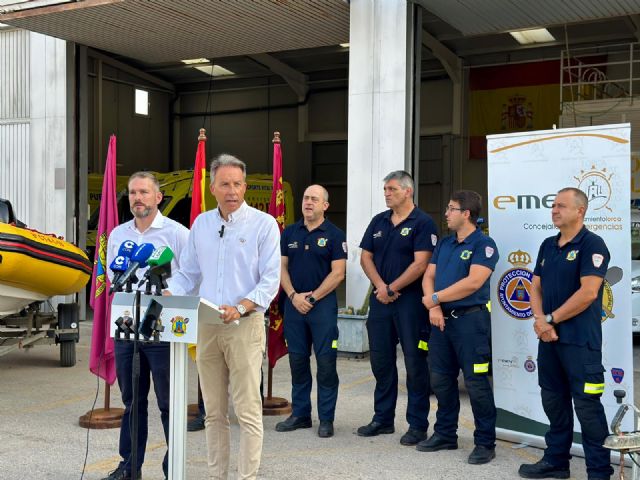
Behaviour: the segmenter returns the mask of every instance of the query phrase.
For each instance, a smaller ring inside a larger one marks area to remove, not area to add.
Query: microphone
[[[138,245],[134,242],[130,240],[125,240],[120,246],[118,252],[118,256],[123,256],[127,258],[131,258],[131,257],[138,247]]]
[[[112,283],[116,283],[128,268],[130,263],[130,259],[126,256],[122,255],[118,255],[114,259],[110,265],[110,269],[114,274]]]
[[[220,238],[222,238],[224,234],[225,226],[223,223],[221,226],[221,228],[218,233],[219,233]]]
[[[170,264],[174,257],[174,254],[170,247],[166,246],[162,246],[155,250],[148,259],[147,263],[150,268],[148,269],[143,278],[138,284],[138,288],[153,275],[156,274],[160,274],[167,271],[166,265],[169,265],[168,271],[170,272]]]
[[[131,258],[129,266],[122,276],[115,282],[111,285],[110,293],[116,290],[120,290],[130,279],[135,278],[135,274],[138,269],[146,267],[148,258],[150,257],[154,250],[154,246],[149,243],[143,243],[135,251]]]

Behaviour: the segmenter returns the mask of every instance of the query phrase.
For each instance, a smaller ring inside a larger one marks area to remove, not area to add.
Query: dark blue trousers
[[[165,439],[168,444],[169,424],[170,389],[170,344],[165,342],[139,345],[140,359],[140,373],[138,403],[137,470],[141,469],[144,462],[148,431],[148,395],[151,383],[151,377],[153,377],[153,383],[164,431]],[[116,372],[119,386],[125,408],[120,431],[119,452],[123,460],[119,463],[128,472],[133,470],[131,466],[131,452],[132,446],[131,431],[133,391],[132,384],[133,342],[116,341],[115,346]],[[162,466],[166,476],[168,471],[168,452],[166,452]]]
[[[610,464],[610,451],[601,446],[609,433],[603,406],[600,401],[601,393],[604,388],[604,370],[602,363],[600,350],[593,350],[588,347],[554,342],[539,342],[538,356],[539,378],[543,407],[550,423],[550,428],[545,437],[547,447],[543,458],[549,463],[561,467],[569,467],[570,449],[573,437],[574,423],[572,400],[581,428],[586,467],[589,476],[609,478],[614,472]]]
[[[396,349],[399,341],[403,351],[407,380],[408,402],[406,418],[410,428],[426,432],[428,425],[428,416],[430,407],[429,396],[429,371],[426,346],[429,340],[430,327],[427,311],[421,303],[421,292],[406,291],[395,301],[387,305],[379,303],[372,293],[370,300],[370,310],[367,323],[372,371],[376,380],[374,395],[374,415],[373,420],[384,425],[393,425],[398,392],[398,373],[396,365]]]
[[[440,436],[453,441],[457,440],[457,431],[460,406],[458,383],[458,374],[462,369],[465,385],[469,396],[475,423],[474,444],[491,448],[495,446],[496,409],[492,390],[488,377],[491,358],[490,353],[490,314],[484,310],[454,318],[450,316],[446,319],[444,332],[437,328],[432,329],[430,343],[431,386],[438,400],[438,406],[434,431]]]
[[[317,364],[317,406],[319,420],[334,421],[339,382],[336,365],[338,332],[337,321],[337,306],[335,296],[328,296],[317,302],[308,314],[302,315],[295,309],[290,301],[286,300],[284,320],[284,335],[287,343],[292,380],[292,399],[293,415],[299,417],[311,417],[311,403],[312,377],[310,363],[311,347],[313,346]]]

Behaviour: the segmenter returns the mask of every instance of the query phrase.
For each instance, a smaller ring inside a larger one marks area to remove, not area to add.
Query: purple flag
[[[105,380],[110,386],[116,381],[116,374],[113,338],[110,337],[109,325],[111,302],[108,293],[110,283],[107,273],[106,257],[107,249],[107,240],[112,231],[118,224],[118,218],[116,194],[116,138],[114,134],[110,138],[103,181],[98,228],[97,231],[94,264],[91,287],[90,304],[94,311],[89,368],[91,372]]]

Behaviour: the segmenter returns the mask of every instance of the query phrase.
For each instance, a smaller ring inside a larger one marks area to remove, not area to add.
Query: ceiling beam
[[[626,18],[628,18],[631,25],[629,26],[632,28],[636,41],[640,41],[640,15],[635,14],[637,15],[630,15]]]
[[[274,73],[282,77],[298,96],[300,98],[304,98],[309,90],[308,83],[308,79],[306,75],[291,67],[285,63],[266,53],[259,53],[261,54],[248,55],[249,58],[261,65],[266,67]]]
[[[442,64],[450,77],[455,84],[460,83],[462,70],[462,60],[453,52],[423,28],[422,33],[422,44],[431,51],[434,55]]]
[[[114,59],[104,54],[93,49],[88,49],[88,54],[89,56],[100,60],[118,69],[128,73],[162,88],[174,92],[176,90],[173,84],[141,70],[132,66]]]

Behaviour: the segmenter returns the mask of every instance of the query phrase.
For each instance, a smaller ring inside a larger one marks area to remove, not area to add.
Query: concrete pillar
[[[413,87],[414,83],[413,66],[415,20],[419,7],[405,0],[351,0],[350,5],[350,48],[349,81],[347,239],[350,251],[347,265],[346,294],[347,305],[359,309],[364,302],[369,283],[360,266],[360,250],[358,246],[369,222],[374,215],[386,208],[383,195],[383,176],[394,170],[405,169],[411,172],[413,163]]]

